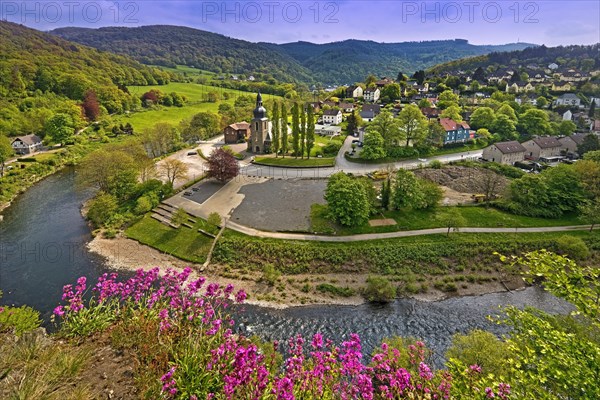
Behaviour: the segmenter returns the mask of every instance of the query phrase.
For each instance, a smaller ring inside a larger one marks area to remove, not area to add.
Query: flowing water
[[[412,336],[423,339],[435,352],[434,364],[439,365],[454,333],[464,333],[476,328],[489,330],[499,335],[506,332],[506,327],[490,322],[486,316],[501,313],[499,306],[514,305],[520,307],[530,305],[552,313],[565,313],[572,309],[569,304],[537,288],[529,288],[523,291],[457,298],[434,302],[422,302],[414,300],[400,300],[387,305],[335,306],[314,306],[298,307],[281,310],[245,305],[236,311],[235,317],[239,329],[246,334],[255,334],[264,339],[284,341],[297,333],[310,338],[316,331],[339,342],[353,333],[361,334],[364,352],[369,353],[385,336]],[[5,293],[0,304],[29,305],[41,311],[46,322],[53,309],[60,301],[63,285],[74,282],[80,276],[85,275],[91,281],[107,270],[102,258],[87,250],[86,244],[91,238],[90,230],[81,216],[79,207],[91,194],[75,190],[73,169],[67,169],[38,183],[17,199],[4,213],[4,221],[0,223],[0,289]]]

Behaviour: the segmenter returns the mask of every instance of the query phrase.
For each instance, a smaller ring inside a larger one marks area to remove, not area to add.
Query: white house
[[[374,88],[370,89],[366,89],[363,93],[363,97],[365,101],[376,102],[379,100],[380,96],[380,92],[379,88]]]
[[[526,151],[526,148],[517,141],[509,141],[507,142],[499,142],[487,147],[483,151],[482,158],[485,160],[498,163],[512,165],[516,162],[524,160]]]
[[[548,69],[553,70],[554,70],[558,69],[559,65],[555,63],[551,63],[548,65]]]
[[[16,154],[20,154],[20,155],[33,153],[40,150],[42,146],[42,140],[37,136],[32,134],[30,135],[16,137],[12,142],[11,145]]]
[[[326,124],[335,125],[339,125],[342,121],[342,112],[338,109],[331,109],[327,110],[324,110],[323,115],[323,123]]]
[[[350,86],[350,87],[346,89],[346,97],[349,98],[357,98],[363,96],[363,91],[362,87],[358,86]]]
[[[579,107],[581,105],[581,101],[578,96],[572,93],[565,93],[557,98],[555,102],[556,105],[560,105],[573,106]]]
[[[340,126],[328,125],[315,124],[315,133],[322,136],[337,136],[341,134],[342,130]]]
[[[562,119],[566,121],[571,121],[573,116],[572,112],[569,110],[568,110],[562,115]]]

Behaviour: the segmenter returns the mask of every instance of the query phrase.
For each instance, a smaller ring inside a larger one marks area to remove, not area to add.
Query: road
[[[454,161],[469,159],[479,159],[482,155],[482,150],[472,151],[438,156],[427,158],[425,162],[420,161],[416,159],[384,164],[372,164],[351,162],[345,159],[344,155],[346,151],[350,151],[353,137],[348,135],[336,158],[336,165],[333,167],[309,168],[287,168],[267,166],[254,165],[246,161],[241,163],[241,174],[251,176],[285,178],[325,178],[337,172],[342,171],[355,174],[365,174],[379,170],[385,170],[390,168],[397,169],[415,169],[421,164],[425,164],[434,160],[438,160],[443,163]]]

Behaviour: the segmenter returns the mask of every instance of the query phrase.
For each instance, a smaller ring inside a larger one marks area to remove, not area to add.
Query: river
[[[435,351],[434,364],[440,366],[453,333],[464,333],[476,328],[489,330],[499,335],[506,332],[506,327],[490,322],[486,316],[501,313],[500,307],[511,304],[520,307],[530,305],[552,313],[567,313],[571,308],[569,304],[537,288],[529,288],[518,292],[490,294],[481,296],[456,298],[435,302],[422,302],[414,300],[400,300],[388,305],[336,306],[316,306],[296,307],[282,310],[245,305],[235,315],[239,329],[246,334],[255,334],[265,339],[283,341],[299,332],[308,338],[318,331],[333,339],[342,340],[352,333],[360,333],[365,353],[369,353],[385,337],[396,335],[419,337]],[[81,204],[90,196],[90,192],[76,190],[73,169],[65,169],[35,185],[22,195],[4,212],[4,221],[0,223],[0,289],[5,293],[0,304],[29,305],[41,311],[44,318],[48,322],[52,310],[60,301],[63,285],[74,282],[78,277],[84,275],[93,280],[107,270],[103,259],[87,250],[86,244],[91,238],[90,230],[80,214]]]

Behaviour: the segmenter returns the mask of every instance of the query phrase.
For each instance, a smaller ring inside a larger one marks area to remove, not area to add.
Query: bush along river
[[[358,333],[362,339],[364,354],[368,354],[383,338],[393,336],[411,336],[422,339],[435,353],[433,364],[440,367],[443,362],[443,355],[455,333],[465,333],[473,329],[485,329],[500,335],[506,333],[506,328],[488,320],[487,316],[502,314],[501,307],[508,305],[536,307],[551,313],[568,313],[572,308],[569,304],[533,286],[522,291],[490,294],[472,297],[458,297],[436,302],[423,302],[409,299],[399,300],[387,305],[366,304],[359,306],[308,306],[283,309],[274,309],[244,304],[234,310],[237,329],[248,335],[257,335],[263,339],[285,341],[298,332],[307,338],[318,332],[338,343],[348,338],[351,333]],[[28,305],[42,312],[43,319],[48,322],[53,308],[60,302],[63,285],[75,282],[78,277],[86,275],[91,283],[108,269],[103,258],[88,251],[86,245],[91,239],[91,232],[80,212],[81,205],[92,194],[88,191],[76,191],[73,168],[67,168],[35,185],[16,199],[12,205],[3,212],[4,219],[0,224],[0,288],[4,293],[0,305]]]

